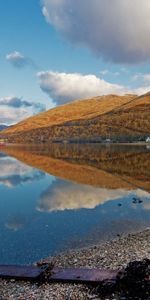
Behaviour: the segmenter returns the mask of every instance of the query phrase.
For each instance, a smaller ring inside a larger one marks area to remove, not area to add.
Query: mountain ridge
[[[0,124],[0,131],[7,129],[9,126],[2,124]]]
[[[52,119],[50,125],[57,125],[67,121],[65,117],[66,111],[69,107],[69,112],[72,110],[74,116],[70,117],[70,121],[74,121],[78,118],[83,118],[84,120],[84,116],[82,116],[81,110],[76,112],[76,111],[72,109],[81,108],[84,106],[84,114],[85,112],[85,108],[89,116],[95,114],[93,113],[97,113],[97,109],[100,106],[101,111],[99,112],[102,114],[110,111],[110,109],[105,107],[103,109],[103,101],[107,101],[113,98],[113,99],[117,100],[115,104],[113,100],[113,102],[112,109],[117,106],[118,108],[118,105],[126,103],[126,101],[130,100],[136,97],[134,96],[136,95],[126,95],[122,96],[114,95],[109,95],[105,96],[99,96],[91,98],[74,100],[74,101],[58,106],[47,111],[34,116],[28,118],[12,126],[11,130],[5,131],[8,132],[15,132],[14,128],[15,129],[18,129],[19,132],[19,126],[23,126],[26,121],[35,120],[39,117],[42,117],[40,118],[47,116],[50,112],[52,117],[55,117],[55,120]],[[91,110],[91,106],[89,110],[87,107],[88,103],[90,105],[92,100],[94,103],[93,108],[95,105],[95,107],[94,111]],[[37,128],[41,128],[40,124],[37,126],[36,122],[34,125],[38,127],[34,127],[34,129]],[[42,123],[43,127],[47,127],[47,124]],[[20,128],[20,131],[22,131],[22,128]],[[86,103],[86,109],[85,106],[85,102]],[[108,101],[107,104],[109,104]],[[62,109],[65,108],[64,110]],[[60,114],[62,113],[63,115]],[[68,114],[67,117],[68,119]]]
[[[120,139],[124,137],[131,139],[133,138],[141,138],[150,135],[150,92],[141,96],[127,94],[123,96],[113,95],[102,96],[79,100],[74,101],[52,109],[22,121],[19,123],[3,131],[3,134],[7,137],[9,142],[16,142],[20,143],[25,142],[33,143],[63,141],[88,141],[105,139],[109,137],[116,139]]]

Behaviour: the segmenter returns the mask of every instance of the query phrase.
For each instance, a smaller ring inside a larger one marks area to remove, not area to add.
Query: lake
[[[112,145],[108,144],[104,145],[92,144],[53,144],[49,145],[15,146],[0,147],[0,264],[21,264],[32,263],[44,257],[60,253],[65,250],[91,245],[119,236],[119,235],[142,230],[150,226],[150,146],[146,145]]]

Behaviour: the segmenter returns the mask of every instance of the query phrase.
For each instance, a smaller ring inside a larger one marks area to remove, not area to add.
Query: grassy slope
[[[120,129],[120,134],[128,133],[128,132],[132,134],[150,134],[150,93],[148,93],[144,95],[136,98],[129,102],[124,104],[123,106],[115,110],[111,116],[104,116],[101,120],[105,123],[109,122],[110,126],[116,127]]]
[[[68,121],[84,120],[96,117],[112,111],[113,110],[120,107],[131,100],[131,99],[135,98],[135,95],[127,95],[123,96],[111,95],[107,95],[109,96],[104,96],[92,98],[84,100],[77,100],[72,102],[55,108],[47,111],[35,116],[29,118],[13,126],[4,132],[9,134],[16,133],[22,131],[26,131],[38,128],[41,128],[61,124]]]
[[[129,95],[121,96],[111,95],[82,100],[78,100],[52,109],[33,117],[27,119],[4,131],[3,134],[8,136],[10,142],[24,143],[32,143],[36,142],[40,143],[42,141],[48,142],[60,140],[75,140],[79,138],[82,140],[100,137],[105,137],[109,136],[116,137],[130,136],[131,137],[139,135],[150,135],[150,93],[145,94],[145,95],[138,97],[134,95]]]

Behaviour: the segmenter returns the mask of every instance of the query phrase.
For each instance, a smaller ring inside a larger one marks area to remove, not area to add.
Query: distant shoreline
[[[62,140],[62,142],[58,142],[54,141],[53,142],[45,143],[10,143],[8,142],[2,145],[3,147],[12,146],[47,146],[52,144],[73,145],[73,144],[78,145],[94,144],[107,146],[118,145],[127,145],[144,146],[149,146],[150,148],[150,142],[100,142],[88,141],[76,142],[78,141],[74,142],[68,142],[64,143]]]

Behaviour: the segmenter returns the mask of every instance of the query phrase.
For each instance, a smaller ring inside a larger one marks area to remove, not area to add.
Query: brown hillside
[[[126,103],[125,104],[122,108],[126,110],[128,109],[135,108],[145,105],[145,106],[150,104],[150,92],[148,93],[147,93],[141,96],[137,97],[133,99],[130,102]]]
[[[40,128],[57,125],[62,124],[67,121],[84,120],[96,117],[97,115],[101,115],[109,112],[121,106],[126,103],[135,98],[135,95],[127,95],[123,96],[111,95],[106,96],[96,97],[84,100],[77,100],[55,108],[39,114],[22,121],[8,129],[4,131],[7,134],[17,133],[21,131],[28,131],[33,129]]]
[[[134,95],[129,95],[121,96],[111,95],[93,98],[85,100],[78,100],[58,107],[33,117],[29,118],[6,130],[2,134],[7,136],[8,141],[19,143],[35,143],[46,142],[44,143],[55,142],[70,141],[74,142],[79,141],[100,141],[109,137],[115,141],[131,141],[143,138],[150,135],[150,93],[145,94],[145,95],[138,97]]]

